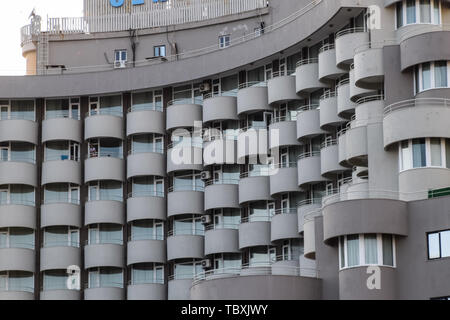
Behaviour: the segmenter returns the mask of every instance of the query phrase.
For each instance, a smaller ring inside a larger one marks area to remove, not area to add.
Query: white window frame
[[[114,62],[122,62],[126,63],[128,60],[128,51],[125,49],[118,49],[114,50]],[[125,59],[122,59],[122,54],[125,53]],[[119,53],[119,59],[117,59],[117,53]]]
[[[344,248],[342,248],[341,242],[339,238],[338,244],[339,270],[342,270],[354,268],[368,266],[380,266],[393,268],[397,268],[396,261],[396,237],[392,234],[392,256],[393,265],[385,265],[383,259],[383,234],[376,234],[377,244],[377,263],[368,264],[365,260],[365,234],[358,234],[359,246],[359,263],[352,266],[348,266],[347,236],[340,236],[344,238]],[[342,263],[342,256],[344,257],[344,263]],[[342,254],[342,250],[344,250],[343,255]]]
[[[446,163],[447,165],[446,150],[446,138],[439,138],[441,143],[440,142],[441,148],[441,166],[433,166],[431,160],[431,139],[435,138],[425,138],[425,147],[426,163],[425,167],[418,167],[414,168],[413,149],[412,143],[413,139],[407,140],[408,144],[407,153],[409,158],[408,162],[411,166],[408,168],[404,168],[403,163],[402,142],[399,142],[398,146],[399,148],[399,172],[415,169],[428,168],[441,168],[448,169]]]
[[[416,22],[407,24],[407,8],[406,4],[407,0],[402,0],[401,4],[402,4],[402,18],[403,23],[400,28],[397,24],[397,7],[395,7],[395,19],[394,26],[395,30],[401,29],[406,26],[418,24],[435,25],[442,25],[442,6],[441,1],[435,0],[430,0],[430,13],[431,23],[421,22],[420,5],[420,0],[416,0],[415,11]],[[437,2],[439,5],[439,23],[434,22],[434,9]]]
[[[450,86],[450,61],[447,61],[447,86],[445,87],[436,87],[435,70],[435,62],[440,62],[438,61],[433,61],[428,63],[430,63],[430,82],[431,86],[427,89],[423,89],[423,64],[416,65],[415,68],[416,68],[414,74],[413,79],[414,77],[414,94],[416,95],[419,93],[434,89],[449,88]],[[417,83],[419,84],[419,88],[418,89],[416,85]],[[419,79],[416,79],[418,75]]]
[[[229,34],[225,34],[227,35],[220,35],[219,38],[219,49],[223,49],[229,47],[231,44],[231,35]]]
[[[80,245],[79,241],[80,237],[80,230],[77,228],[69,226],[65,226],[65,227],[67,231],[67,243],[66,243],[68,247],[74,246],[75,244],[78,248]],[[43,240],[44,246],[46,243],[47,233],[45,229],[44,231]],[[72,243],[72,234],[76,234],[77,238],[76,243]]]

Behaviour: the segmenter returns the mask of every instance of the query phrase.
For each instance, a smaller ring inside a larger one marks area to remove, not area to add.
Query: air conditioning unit
[[[204,83],[202,83],[199,87],[199,89],[200,93],[205,93],[210,91],[210,84],[206,82]]]
[[[202,224],[210,224],[212,221],[211,216],[209,215],[204,215],[201,220]]]
[[[210,259],[206,259],[202,261],[202,267],[203,269],[207,269],[212,267],[212,264]]]
[[[202,172],[201,173],[201,180],[207,180],[211,178],[211,173],[208,171],[204,171]]]
[[[114,63],[114,67],[115,69],[126,68],[126,61],[115,61]]]

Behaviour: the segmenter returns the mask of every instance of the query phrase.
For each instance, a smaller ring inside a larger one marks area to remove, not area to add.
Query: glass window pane
[[[440,250],[439,237],[439,233],[431,233],[433,234],[428,234],[428,255],[429,259],[433,259],[440,258]]]
[[[345,266],[345,256],[344,239],[345,241],[344,237],[340,237],[339,241],[340,247],[340,256],[341,264],[341,268],[344,268]]]
[[[448,231],[441,232],[441,236],[440,234],[441,240],[441,257],[450,257],[450,230]]]
[[[407,13],[406,11],[407,17],[407,24],[417,23],[416,22],[416,0],[407,0]]]
[[[359,250],[359,236],[357,235],[349,235],[351,236],[347,236],[347,255],[348,267],[360,265]]]
[[[396,12],[397,24],[397,28],[399,28],[403,26],[403,4],[400,2],[398,2],[396,6]]]
[[[407,170],[412,168],[411,157],[409,145],[409,141],[403,141],[401,145],[401,152],[402,166],[401,170]]]
[[[446,167],[449,168],[450,168],[450,139],[446,139]]]
[[[434,16],[434,24],[440,24],[440,5],[439,0],[434,0],[434,10],[433,8]]]
[[[431,7],[430,0],[420,0],[420,22],[423,23],[431,23]]]
[[[133,101],[132,109],[133,111],[142,110],[152,110],[154,109],[153,102],[153,92],[148,92],[132,93],[132,103]]]
[[[431,166],[440,166],[442,165],[441,148],[441,139],[439,138],[431,138],[430,141],[431,161]]]
[[[424,167],[426,166],[425,139],[423,138],[421,139],[413,139],[413,167],[416,168],[420,167]]]
[[[437,61],[439,62],[435,62],[435,86],[436,88],[443,87],[447,87],[447,61]]]
[[[422,90],[426,90],[431,88],[431,64],[429,63],[425,63],[423,64],[422,65]]]
[[[377,238],[376,234],[368,234],[364,236],[365,259],[365,264],[377,264],[377,254],[378,256],[377,249]]]
[[[383,255],[383,265],[393,266],[393,239],[392,235],[383,235],[382,239]]]

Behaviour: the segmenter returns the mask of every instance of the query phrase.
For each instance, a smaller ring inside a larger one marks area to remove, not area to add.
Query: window
[[[0,228],[0,249],[7,248],[17,248],[34,249],[35,237],[34,230],[32,229],[16,227],[9,228]]]
[[[349,267],[372,265],[395,266],[395,247],[394,238],[392,235],[380,234],[361,234],[359,235],[349,235],[340,237],[339,242],[339,264],[341,269]]]
[[[157,90],[155,91],[150,91],[134,93],[132,95],[132,103],[131,112],[136,111],[146,110],[163,111],[163,94],[162,90]]]
[[[450,69],[448,61],[438,61],[434,62],[429,62],[421,64],[416,66],[414,75],[415,81],[415,92],[416,94],[426,90],[438,88],[448,88],[449,86]]]
[[[230,35],[221,35],[223,36],[219,36],[219,47],[220,49],[225,48],[230,46]]]
[[[31,206],[35,206],[35,192],[34,187],[26,185],[0,185],[0,205],[5,205],[10,204]]]
[[[92,139],[88,141],[88,158],[108,157],[121,159],[123,159],[122,140],[114,138],[100,138],[98,139]]]
[[[163,153],[164,150],[163,137],[162,135],[154,134],[143,134],[139,135],[133,135],[131,143],[131,154],[148,153]]]
[[[72,98],[70,99],[56,99],[46,100],[46,110],[45,117],[46,119],[63,118],[69,118],[79,120],[80,116],[79,112],[80,110],[80,98]]]
[[[79,190],[80,190],[78,186],[69,184],[61,183],[56,183],[50,184],[45,185],[44,194],[44,204],[61,203],[66,203],[79,204],[80,202]]]
[[[80,144],[72,141],[66,141],[60,140],[62,141],[50,141],[45,143],[44,156],[44,161],[66,161],[64,160],[79,161],[80,159]]]
[[[123,245],[123,236],[122,225],[116,224],[103,223],[101,224],[95,224],[89,225],[88,234],[89,245],[102,244],[112,244]]]
[[[399,146],[399,158],[400,171],[408,170],[414,168],[433,167],[450,168],[450,139],[432,138],[422,138],[416,139],[402,141]]]
[[[116,95],[112,96],[90,97],[89,106],[89,116],[104,114],[109,115],[113,115],[117,116],[122,117],[123,113],[122,110],[122,95]]]
[[[419,23],[426,24],[441,24],[441,4],[440,0],[404,0],[397,3],[396,6],[396,27],[399,28],[406,25]]]
[[[35,147],[33,144],[24,142],[4,142],[0,144],[0,161],[9,162],[7,161],[16,162],[24,162],[35,163]]]
[[[173,230],[168,233],[174,236],[181,235],[204,235],[204,226],[202,223],[202,217],[193,215],[187,218],[179,217],[175,217],[173,221]]]
[[[88,201],[116,201],[123,202],[123,194],[122,183],[118,181],[106,180],[90,182],[88,192]]]
[[[158,221],[150,220],[141,220],[137,221],[133,221],[131,225],[131,241],[148,240],[164,240],[163,227],[163,223]]]
[[[132,266],[131,275],[131,282],[133,285],[144,284],[155,283],[164,284],[164,266],[156,263],[140,263]]]
[[[428,241],[428,259],[432,260],[441,258],[450,257],[450,230],[446,230],[444,231],[430,233],[427,235]]]
[[[88,281],[88,287],[91,288],[123,288],[123,272],[121,268],[111,267],[101,267],[97,268],[93,268],[89,269]]]
[[[116,50],[115,53],[115,63],[121,62],[125,63],[127,60],[127,50]]]
[[[44,247],[79,247],[79,229],[74,227],[60,226],[53,227],[46,227],[44,230]]]
[[[154,56],[157,57],[165,57],[166,55],[166,47],[165,45],[161,45],[159,46],[155,46],[154,49]]]
[[[131,197],[164,197],[164,179],[151,176],[144,176],[140,177],[132,177],[132,190]]]

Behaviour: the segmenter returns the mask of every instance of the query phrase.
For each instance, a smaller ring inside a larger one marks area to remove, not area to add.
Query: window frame
[[[224,49],[231,46],[231,34],[227,34],[223,35],[219,35],[219,49]]]
[[[442,4],[440,0],[430,0],[430,18],[431,22],[421,22],[422,16],[421,18],[420,0],[415,0],[415,21],[411,23],[407,23],[407,0],[403,0],[396,3],[395,12],[395,20],[394,22],[395,26],[395,30],[398,30],[406,26],[418,24],[433,25],[442,25]],[[401,8],[402,14],[402,24],[400,27],[398,24],[398,6],[402,7]],[[439,21],[435,22],[435,12],[436,4],[438,4],[439,16]]]
[[[414,167],[413,142],[416,139],[405,140],[398,143],[399,151],[398,149],[399,159],[399,173],[406,171],[415,169],[432,168],[437,168],[450,169],[447,166],[447,152],[446,148],[447,142],[447,138],[422,138],[425,139],[425,161],[426,162],[425,166]],[[441,166],[432,166],[431,149],[431,139],[440,139],[441,157]],[[407,154],[409,157],[408,162],[411,166],[407,168],[404,168],[404,161],[403,147],[402,147],[405,142],[408,142]]]
[[[446,229],[448,230],[444,230],[429,232],[426,233],[427,249],[427,259],[428,261],[432,261],[444,259],[449,259],[450,257],[450,255],[446,256],[442,256],[442,246],[441,233],[448,232],[450,232],[450,229]],[[430,257],[430,243],[429,236],[436,234],[438,235],[439,247],[439,257],[433,258]]]
[[[156,45],[158,46],[154,46],[153,49],[154,57],[166,57],[167,55],[167,50],[166,45]],[[161,54],[161,50],[163,47],[164,55]],[[157,53],[158,51],[158,55]]]
[[[450,88],[450,60],[445,62],[447,62],[446,71],[447,79],[446,77],[447,82],[447,86],[436,86],[436,63],[439,62],[446,61],[444,60],[435,61],[427,62],[419,64],[414,67],[414,95],[427,91],[431,90],[447,88]],[[430,88],[424,89],[423,86],[423,65],[429,63],[430,63]]]

